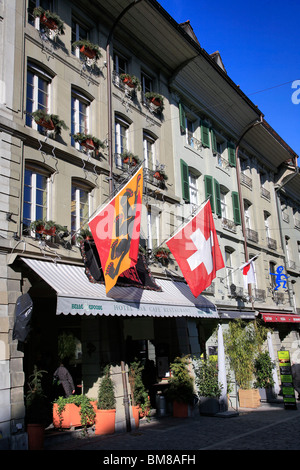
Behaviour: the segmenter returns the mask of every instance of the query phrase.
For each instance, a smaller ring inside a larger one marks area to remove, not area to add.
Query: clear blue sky
[[[229,76],[264,114],[266,120],[300,157],[300,0],[232,0],[158,0],[162,7],[179,23],[189,20],[202,47],[209,53],[219,51],[226,69]]]

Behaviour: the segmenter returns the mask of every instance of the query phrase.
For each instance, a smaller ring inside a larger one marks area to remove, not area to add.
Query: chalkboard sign
[[[294,388],[293,385],[292,372],[290,360],[290,356],[289,351],[284,350],[280,350],[278,353],[280,376],[282,385],[283,399],[285,409],[297,409],[297,407]]]

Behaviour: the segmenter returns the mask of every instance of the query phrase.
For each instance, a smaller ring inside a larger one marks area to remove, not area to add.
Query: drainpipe
[[[287,267],[286,258],[287,258],[286,245],[283,237],[282,224],[282,215],[281,211],[280,202],[279,191],[288,183],[299,174],[300,167],[296,167],[295,171],[285,182],[281,184],[277,187],[275,187],[276,203],[277,213],[279,224],[280,235],[281,243],[284,254],[284,259],[285,271],[287,271]],[[289,300],[291,305],[293,309],[293,312],[296,313],[296,306],[294,302],[293,293],[293,289],[291,288],[289,278],[287,280]]]
[[[260,120],[252,123],[246,128],[237,141],[235,153],[236,159],[236,166],[237,180],[239,200],[241,215],[241,220],[242,230],[244,241],[245,260],[247,263],[249,259],[248,252],[246,230],[244,215],[244,208],[241,188],[240,175],[239,147],[242,140],[247,132],[248,132],[256,126],[263,123],[263,116],[261,113]],[[254,303],[252,297],[252,291],[251,286],[252,285],[248,284],[248,292],[251,299],[252,306],[252,310],[254,310]]]
[[[108,141],[109,163],[109,193],[111,197],[114,189],[113,180],[113,141],[112,137],[113,135],[112,112],[112,80],[111,73],[110,50],[110,44],[112,37],[114,31],[119,22],[127,12],[130,9],[142,0],[135,0],[124,9],[116,19],[112,26],[107,39],[106,50],[107,79],[107,87],[108,109]],[[123,400],[125,411],[126,428],[128,432],[131,431],[130,413],[129,404],[129,399],[126,378],[125,363],[122,359],[121,364],[122,381],[124,393],[124,398]]]

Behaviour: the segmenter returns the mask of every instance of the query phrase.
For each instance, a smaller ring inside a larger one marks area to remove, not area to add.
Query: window
[[[227,286],[229,290],[230,294],[231,292],[230,286],[233,284],[234,284],[234,270],[232,266],[232,254],[233,252],[231,248],[227,247],[225,249],[225,262],[226,276]]]
[[[72,89],[71,110],[71,135],[78,133],[89,133],[89,110],[90,102],[83,94],[78,91]],[[72,146],[74,146],[79,149],[81,144],[75,142],[72,136],[71,141]]]
[[[72,44],[77,41],[82,40],[84,40],[88,39],[88,31],[86,27],[79,23],[76,19],[72,19],[71,45]],[[72,54],[76,55],[76,57],[80,58],[80,51],[78,47],[76,47],[72,46]]]
[[[50,218],[49,203],[49,189],[50,173],[44,169],[33,164],[31,165],[27,164],[25,168],[24,183],[23,222],[23,233],[28,234],[30,233],[30,225],[32,221],[43,219],[41,220],[46,220]]]
[[[226,188],[221,187],[220,193],[220,197],[221,213],[221,217],[227,219],[228,217],[228,213],[226,200],[226,196],[227,192],[225,189]]]
[[[142,92],[144,93],[154,91],[152,90],[153,86],[153,80],[149,76],[142,72],[141,75],[141,82]]]
[[[244,209],[245,225],[247,229],[251,229],[251,221],[250,210],[251,204],[249,202],[245,201],[244,202]]]
[[[153,137],[146,133],[144,133],[143,140],[144,156],[145,164],[145,168],[152,171],[155,169],[156,157],[155,144],[155,140]]]
[[[127,59],[126,59],[119,54],[115,52],[113,56],[113,72],[114,70],[115,74],[120,75],[124,73],[127,73],[128,64],[127,63]]]
[[[35,18],[33,15],[33,12],[36,7],[41,7],[45,10],[48,10],[53,11],[53,0],[29,0],[28,5],[28,23],[34,26],[38,29],[39,29],[39,18]]]
[[[123,119],[119,116],[116,116],[115,123],[115,151],[116,165],[120,167],[122,167],[122,161],[121,156],[125,151],[129,150],[128,145],[128,139],[129,123]]]
[[[160,214],[161,214],[160,210],[154,207],[155,206],[150,206],[148,209],[147,217],[148,233],[148,249],[153,249],[159,246],[160,244]]]
[[[88,228],[88,223],[89,217],[92,212],[91,207],[91,195],[90,195],[92,188],[84,182],[77,181],[73,181],[71,191],[71,230],[72,242],[75,243],[76,241],[76,237],[79,233],[80,229]]]
[[[190,171],[189,172],[189,188],[190,198],[190,202],[192,205],[194,210],[197,208],[198,204],[198,193],[197,180],[197,176]]]
[[[43,110],[48,113],[50,112],[50,94],[51,76],[41,68],[37,65],[29,61],[27,69],[27,82],[26,105],[26,125],[35,129],[37,129],[41,132],[44,132],[42,127],[37,125],[29,113],[31,113],[39,109]]]

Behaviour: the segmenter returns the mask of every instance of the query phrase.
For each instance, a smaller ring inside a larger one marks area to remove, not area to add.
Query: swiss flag
[[[166,243],[174,256],[191,291],[195,297],[199,296],[203,290],[210,286],[213,280],[216,276],[216,272],[225,266],[219,245],[213,219],[210,202],[209,199],[195,216],[180,230],[173,236]]]

